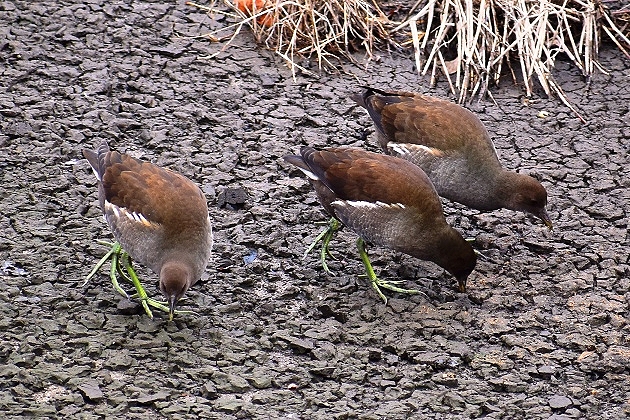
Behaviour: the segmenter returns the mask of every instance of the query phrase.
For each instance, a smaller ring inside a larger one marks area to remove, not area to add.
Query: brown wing
[[[424,213],[431,214],[442,213],[440,201],[431,182],[423,171],[415,165],[405,160],[394,157],[351,148],[332,148],[321,151],[316,151],[310,148],[304,148],[301,153],[304,160],[315,176],[327,187],[331,190],[338,199],[349,201],[380,202],[387,204],[401,204],[409,207],[413,207]]]
[[[453,153],[463,153],[488,156],[496,158],[496,152],[485,127],[473,113],[457,104],[441,99],[408,92],[387,92],[374,89],[367,89],[361,97],[353,96],[354,100],[367,109],[380,135],[381,146],[387,151],[387,142],[422,145],[427,148],[436,150],[445,155],[449,155]]]
[[[106,154],[104,161],[104,170],[101,181],[105,200],[113,205],[123,208],[132,213],[141,214],[151,223],[168,224],[172,220],[178,220],[180,225],[189,219],[202,220],[207,217],[207,206],[201,190],[191,181],[179,174],[146,162],[113,151]]]

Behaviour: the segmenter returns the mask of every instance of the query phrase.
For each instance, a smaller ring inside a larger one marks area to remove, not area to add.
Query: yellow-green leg
[[[131,264],[131,260],[127,253],[122,252],[121,257],[122,263],[126,270],[132,283],[137,291],[137,295],[141,302],[146,314],[151,318],[153,318],[153,314],[149,307],[148,302],[148,296],[144,288],[140,282]],[[114,264],[114,261],[111,262]]]
[[[379,279],[376,275],[373,269],[367,253],[364,240],[360,236],[357,240],[357,246],[360,256],[365,268],[367,276],[370,281],[372,286],[384,302],[387,305],[387,298],[380,289],[381,287],[396,292],[410,294],[418,294],[423,292],[412,289],[404,289],[396,286],[393,284],[399,284],[403,281],[387,281]]]
[[[333,259],[336,259],[330,252],[329,248],[329,244],[333,237],[336,231],[340,228],[341,224],[336,218],[332,217],[329,221],[327,227],[318,235],[305,252],[303,257],[306,257],[317,245],[321,240],[322,244],[320,251],[320,260],[323,268],[328,274],[332,274],[326,262],[326,257],[328,256]]]

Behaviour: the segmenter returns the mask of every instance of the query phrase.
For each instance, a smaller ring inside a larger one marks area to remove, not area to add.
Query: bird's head
[[[547,191],[537,180],[529,176],[520,174],[514,174],[518,176],[517,181],[514,188],[511,193],[506,207],[513,210],[529,213],[542,220],[549,229],[552,229],[553,225],[551,220],[546,210],[547,200]]]
[[[160,274],[160,289],[164,295],[168,303],[169,309],[169,320],[172,320],[176,304],[183,296],[193,282],[192,271],[186,264],[178,261],[172,261],[164,264],[162,267]]]

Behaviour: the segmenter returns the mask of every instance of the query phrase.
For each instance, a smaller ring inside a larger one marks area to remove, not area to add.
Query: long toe
[[[376,291],[379,296],[383,301],[386,306],[388,301],[388,300],[386,296],[384,295],[380,289],[379,285],[378,283],[380,282],[373,280],[371,280],[371,284],[372,288]]]
[[[327,274],[332,274],[326,262],[326,258],[336,259],[330,251],[329,246],[334,234],[340,228],[340,222],[334,218],[331,218],[328,223],[327,227],[319,233],[303,254],[304,259],[310,252],[314,250],[317,244],[321,242],[320,255],[320,260],[322,267]]]
[[[395,292],[409,294],[422,294],[422,292],[418,290],[412,289],[406,289],[398,287],[391,283],[395,283],[397,284],[401,282],[399,281],[386,281],[378,279],[377,280],[378,286]]]

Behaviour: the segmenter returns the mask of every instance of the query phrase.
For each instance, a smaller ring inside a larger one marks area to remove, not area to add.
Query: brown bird
[[[350,96],[353,100],[366,109],[374,122],[378,140],[385,153],[403,158],[414,163],[425,171],[440,196],[478,210],[488,211],[502,208],[529,213],[539,218],[551,229],[552,223],[546,211],[547,191],[535,178],[508,170],[502,166],[488,132],[478,117],[460,105],[444,100],[410,92],[387,92],[368,87],[363,93]]]
[[[206,199],[198,186],[181,174],[109,149],[104,141],[95,152],[84,149],[82,153],[92,167],[98,181],[98,196],[100,206],[118,244],[102,260],[88,277],[92,276],[111,254],[113,258],[112,264],[123,274],[116,257],[121,253],[121,246],[131,258],[145,265],[159,275],[159,286],[166,299],[168,307],[148,297],[130,264],[126,266],[147,314],[152,317],[149,305],[168,311],[171,320],[177,303],[189,288],[199,280],[206,267],[210,257],[213,239]],[[112,280],[119,293],[127,294],[118,286],[114,269],[112,269]]]
[[[414,293],[418,291],[402,289],[392,285],[399,282],[381,280],[375,275],[365,249],[365,241],[407,254],[420,259],[434,262],[452,274],[457,280],[461,291],[465,291],[466,281],[476,264],[476,256],[471,246],[456,230],[449,226],[443,214],[440,200],[430,180],[419,167],[403,159],[352,148],[331,148],[319,151],[303,146],[299,156],[285,156],[286,161],[298,167],[311,181],[320,202],[328,213],[359,235],[357,246],[372,286],[386,303],[386,298],[380,290],[381,287],[399,292]]]

